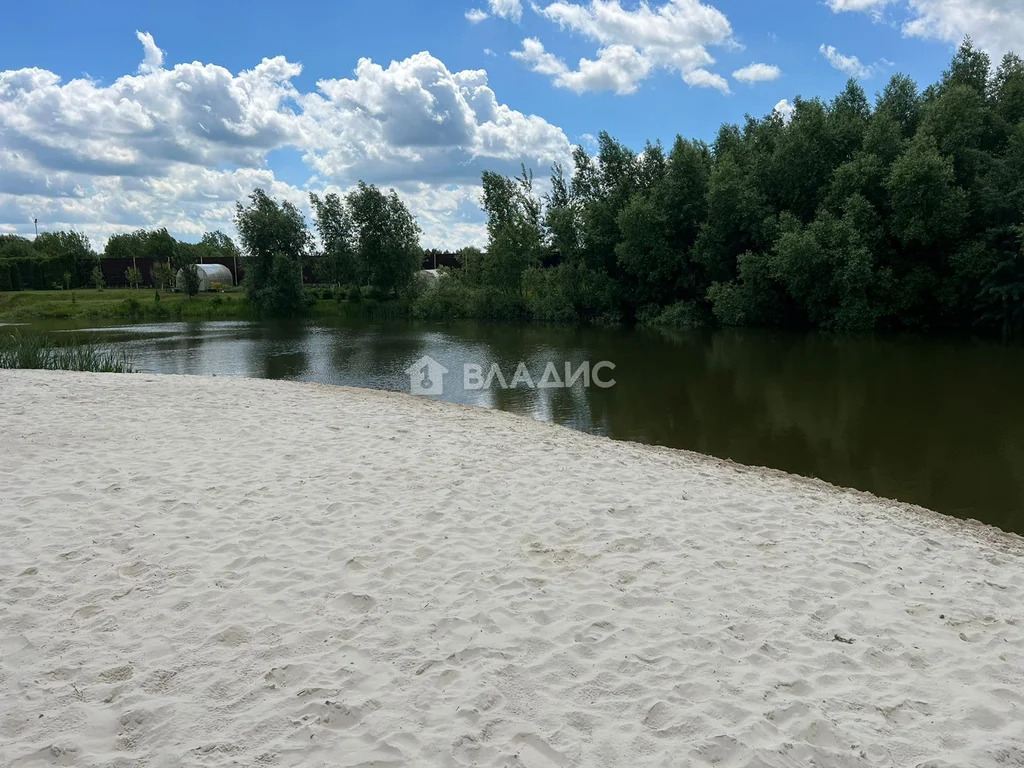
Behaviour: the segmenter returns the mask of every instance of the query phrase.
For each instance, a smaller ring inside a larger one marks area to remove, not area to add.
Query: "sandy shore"
[[[504,414],[382,393],[257,380],[0,371],[0,765],[27,766],[797,766],[985,766],[1024,765],[1024,547],[1019,537],[818,483],[679,452],[613,442]]]

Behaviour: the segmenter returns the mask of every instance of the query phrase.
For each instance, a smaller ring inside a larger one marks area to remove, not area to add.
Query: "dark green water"
[[[918,504],[956,516],[973,518],[1024,534],[1024,346],[965,340],[838,338],[818,335],[739,331],[667,334],[624,331],[459,324],[370,324],[348,321],[299,324],[223,322],[126,326],[93,330],[97,339],[127,345],[141,370],[164,373],[233,375],[275,378],[410,391],[406,368],[426,354],[448,367],[442,399],[507,410],[614,438],[689,449],[753,465],[768,466]],[[613,361],[614,388],[463,390],[463,364],[499,364],[507,381],[522,360],[536,381],[550,360],[563,372],[565,362]]]

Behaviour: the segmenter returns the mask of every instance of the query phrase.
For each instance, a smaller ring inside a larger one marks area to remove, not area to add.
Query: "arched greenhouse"
[[[225,287],[230,287],[234,284],[233,275],[227,267],[219,264],[196,264],[191,267],[196,270],[199,276],[199,291],[210,291],[212,285],[216,284]],[[183,269],[179,269],[176,278],[176,288],[180,291],[185,290]]]

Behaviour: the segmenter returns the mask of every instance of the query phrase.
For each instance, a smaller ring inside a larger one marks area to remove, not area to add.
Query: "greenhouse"
[[[234,284],[233,275],[227,267],[219,264],[194,264],[191,268],[195,269],[199,276],[199,291],[208,291],[217,286],[230,287]],[[185,290],[183,269],[179,269],[176,278],[176,289],[180,291]]]

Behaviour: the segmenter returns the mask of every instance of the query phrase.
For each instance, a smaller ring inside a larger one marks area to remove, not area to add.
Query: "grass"
[[[59,339],[51,335],[15,332],[0,333],[0,368],[19,369],[69,370],[78,371],[128,373],[134,372],[130,355],[124,350],[116,351],[105,349],[90,343],[84,343],[73,336],[66,336]]]
[[[220,293],[203,293],[191,298],[179,293],[159,292],[159,300],[154,289],[98,289],[0,292],[0,322],[30,322],[36,320],[65,319],[123,319],[155,321],[189,319],[235,319],[248,317],[252,314],[242,292]]]
[[[106,319],[155,322],[186,320],[255,319],[257,315],[239,288],[225,293],[201,293],[190,299],[182,293],[159,292],[159,301],[153,289],[116,288],[99,290],[94,289],[0,292],[0,323],[27,323],[44,320],[101,320]],[[355,318],[377,321],[404,319],[412,316],[411,303],[405,300],[377,300],[365,298],[360,301],[318,298],[310,309],[313,316]]]

